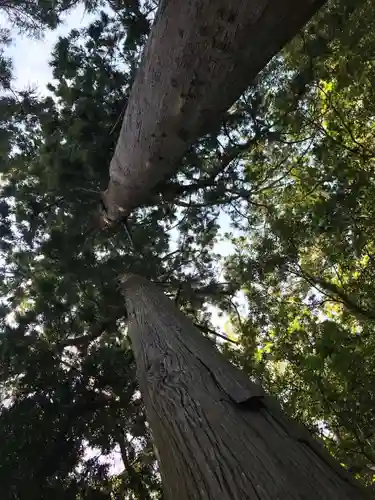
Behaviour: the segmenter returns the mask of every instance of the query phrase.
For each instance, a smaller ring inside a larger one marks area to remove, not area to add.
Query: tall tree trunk
[[[218,122],[225,111],[236,101],[258,73],[267,63],[301,28],[326,0],[160,0],[158,12],[130,96],[116,148],[110,164],[110,179],[108,187],[103,196],[109,218],[113,220],[129,214],[133,208],[142,203],[155,185],[178,168],[179,161],[188,148],[198,137],[207,132]]]
[[[160,458],[160,466],[167,500],[245,500],[293,500],[297,499],[326,500],[358,500],[369,497],[310,435],[305,428],[294,423],[285,417],[274,400],[265,394],[260,386],[252,382],[241,372],[231,365],[174,305],[166,296],[153,285],[138,276],[128,275],[122,279],[129,315],[129,332],[136,360],[139,380],[148,418]]]

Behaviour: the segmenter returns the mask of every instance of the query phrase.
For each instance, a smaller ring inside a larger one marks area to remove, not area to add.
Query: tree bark
[[[218,123],[223,113],[236,101],[258,73],[268,62],[300,29],[326,0],[230,0],[160,0],[158,12],[130,96],[119,137],[110,166],[110,178],[108,189],[102,194],[109,220],[114,220],[128,215],[133,208],[144,202],[154,186],[176,170],[183,155],[192,143]]]
[[[260,385],[252,382],[220,354],[209,340],[203,337],[187,317],[177,310],[169,299],[153,285],[138,276],[128,275],[121,278],[129,315],[129,332],[135,356],[140,386],[154,440],[160,457],[160,466],[166,498],[170,500],[277,500],[316,499],[325,500],[358,500],[368,498],[367,492],[355,483],[352,479],[310,435],[307,430],[286,418],[275,401],[264,393]]]

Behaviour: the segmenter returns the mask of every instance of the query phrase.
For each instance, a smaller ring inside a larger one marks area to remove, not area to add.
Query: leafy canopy
[[[150,433],[136,382],[134,361],[125,331],[126,311],[117,286],[118,275],[130,270],[157,282],[212,340],[212,305],[228,317],[232,337],[238,338],[239,346],[218,345],[233,362],[262,379],[265,386],[279,397],[286,410],[324,438],[328,448],[340,462],[369,485],[374,481],[374,264],[374,77],[374,16],[371,1],[331,1],[266,69],[210,134],[198,141],[183,158],[179,174],[161,183],[129,220],[134,248],[121,224],[103,231],[98,214],[100,191],[107,185],[108,167],[140,56],[157,4],[136,1],[86,2],[96,19],[87,27],[60,39],[52,55],[53,80],[47,97],[30,92],[12,92],[11,65],[5,60],[2,83],[0,134],[2,197],[0,204],[1,292],[0,382],[1,393],[0,434],[5,447],[0,459],[0,485],[7,498],[162,498],[161,486]],[[56,27],[63,12],[79,2],[4,2],[0,7],[27,17],[43,30]],[[231,249],[224,262],[217,253],[225,247]],[[116,471],[108,465],[115,456]]]

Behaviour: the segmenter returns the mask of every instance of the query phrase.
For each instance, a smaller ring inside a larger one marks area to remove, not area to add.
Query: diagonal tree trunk
[[[369,497],[310,435],[305,428],[294,423],[285,417],[274,400],[265,394],[260,386],[252,382],[224,358],[214,347],[210,341],[202,336],[187,317],[177,310],[169,299],[153,285],[138,276],[128,275],[121,278],[129,315],[129,332],[136,360],[139,381],[149,421],[160,460],[160,467],[167,500],[303,500],[361,500]]]
[[[267,63],[301,28],[326,1],[323,0],[161,0],[155,22],[143,55],[142,62],[132,89],[116,148],[110,164],[110,179],[108,188],[103,194],[103,199],[109,219],[113,220],[129,215],[132,209],[142,203],[155,185],[176,170],[183,155],[192,143],[218,123],[224,112],[234,103]]]

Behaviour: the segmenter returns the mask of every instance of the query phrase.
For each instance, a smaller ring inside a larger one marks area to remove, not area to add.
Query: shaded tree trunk
[[[274,400],[265,394],[260,386],[250,381],[244,374],[231,365],[174,305],[160,290],[142,278],[128,274],[122,280],[129,316],[129,332],[137,364],[138,377],[149,421],[160,458],[160,467],[167,500],[245,500],[291,500],[295,499],[354,500],[367,499],[367,495],[310,435],[305,428],[296,424],[285,417]]]
[[[234,103],[267,63],[300,29],[326,0],[209,0],[161,0],[156,18],[130,96],[116,148],[110,164],[110,179],[108,188],[102,195],[109,219],[115,220],[130,213],[132,209],[142,203],[157,184],[176,169],[184,153],[196,139],[217,124],[225,111]]]

